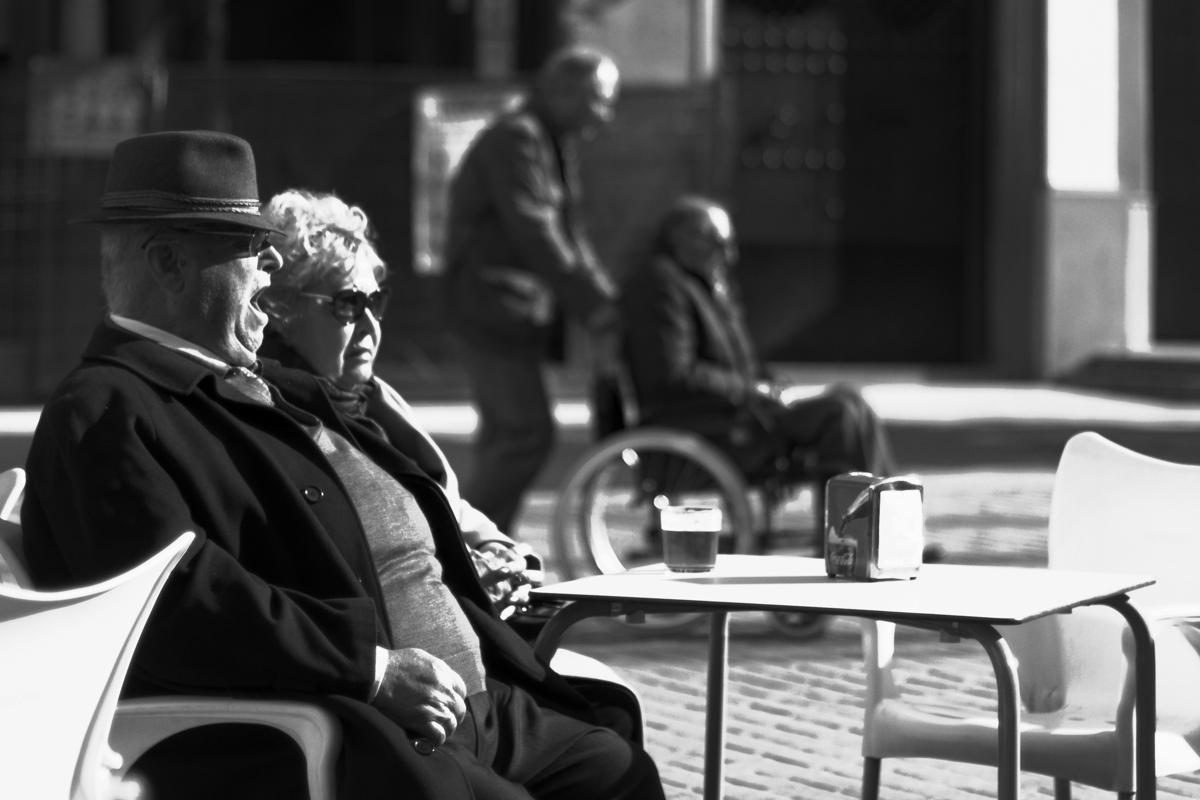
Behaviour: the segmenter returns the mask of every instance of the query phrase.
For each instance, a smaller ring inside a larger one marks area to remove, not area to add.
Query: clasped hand
[[[470,551],[478,575],[490,598],[504,616],[528,606],[530,589],[541,584],[541,576],[527,569],[523,550],[528,550],[527,546],[506,544],[502,542],[494,541],[485,543]]]
[[[755,396],[761,399],[777,405],[784,405],[781,387],[778,386],[769,381],[763,380],[755,381],[754,388],[754,392]]]
[[[419,648],[407,648],[390,651],[384,677],[372,704],[409,733],[428,738],[439,748],[453,733],[466,714],[466,687],[461,677],[442,660]]]

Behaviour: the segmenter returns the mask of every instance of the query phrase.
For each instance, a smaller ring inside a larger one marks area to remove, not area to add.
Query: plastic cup
[[[722,516],[720,509],[706,506],[667,506],[660,511],[660,526],[662,531],[663,559],[668,569],[674,572],[706,572],[712,570],[716,563],[718,539],[721,530]]]

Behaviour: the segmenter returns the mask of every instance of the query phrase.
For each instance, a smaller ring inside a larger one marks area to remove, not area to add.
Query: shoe
[[[929,543],[924,546],[922,554],[922,563],[938,563],[944,561],[948,555],[946,548],[942,545],[937,543]]]

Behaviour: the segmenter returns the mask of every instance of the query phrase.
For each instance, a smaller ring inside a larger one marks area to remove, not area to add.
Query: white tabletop
[[[645,566],[622,573],[589,577],[534,589],[534,597],[564,600],[589,600],[693,606],[700,610],[797,610],[861,616],[998,624],[1015,624],[1124,593],[1155,583],[1146,576],[1025,568],[933,564],[923,565],[917,579],[866,582],[827,578],[823,559],[782,556],[720,555],[713,571],[706,573],[671,573],[661,564]]]

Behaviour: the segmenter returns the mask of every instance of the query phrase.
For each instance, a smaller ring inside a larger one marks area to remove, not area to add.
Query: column
[[[1051,376],[1068,372],[1096,354],[1146,351],[1150,345],[1152,214],[1147,128],[1149,115],[1147,0],[1046,0],[1046,186],[1041,374]]]
[[[517,61],[517,18],[518,10],[516,0],[475,0],[475,41],[476,75],[482,79],[503,80],[513,78]]]
[[[105,57],[107,48],[106,33],[107,23],[106,0],[63,0],[60,12],[60,44],[62,56],[80,60],[95,60]]]

